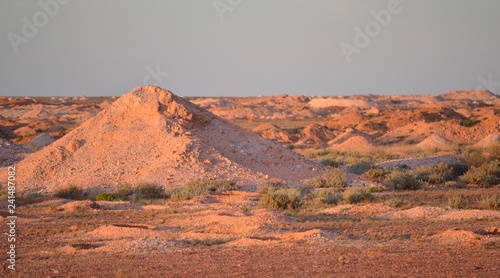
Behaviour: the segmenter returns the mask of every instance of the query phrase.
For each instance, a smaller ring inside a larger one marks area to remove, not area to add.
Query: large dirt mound
[[[480,100],[484,100],[497,98],[497,96],[491,92],[487,90],[464,90],[462,91],[452,91],[445,94],[441,94],[440,97],[444,99],[457,99],[462,100],[460,99]]]
[[[26,189],[48,191],[53,191],[68,184],[72,184],[85,188],[111,188],[119,183],[128,182],[134,183],[139,181],[154,182],[166,186],[182,186],[188,180],[204,178],[231,178],[243,185],[256,185],[268,176],[296,182],[315,175],[321,170],[321,166],[272,142],[216,116],[204,109],[159,87],[145,86],[137,89],[119,99],[96,116],[62,138],[38,152],[29,156],[18,165],[22,172],[18,178],[20,190]]]

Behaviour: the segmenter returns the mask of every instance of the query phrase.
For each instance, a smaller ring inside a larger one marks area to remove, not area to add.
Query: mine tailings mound
[[[145,86],[136,89],[120,98],[97,115],[52,144],[35,153],[29,155],[17,165],[19,190],[51,192],[70,184],[86,189],[112,190],[119,183],[153,182],[166,187],[183,186],[187,181],[206,178],[210,179],[223,178],[232,179],[240,185],[257,185],[272,177],[285,180],[292,184],[299,184],[301,180],[317,175],[323,170],[322,166],[284,148],[278,144],[267,140],[252,132],[239,127],[168,91],[154,86]],[[8,172],[3,170],[0,176]]]

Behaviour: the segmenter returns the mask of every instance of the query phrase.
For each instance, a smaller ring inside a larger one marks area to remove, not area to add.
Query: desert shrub
[[[282,188],[286,187],[286,186],[283,180],[275,178],[271,178],[267,180],[266,179],[265,186],[267,187],[278,188]]]
[[[460,123],[461,126],[467,127],[471,127],[475,125],[476,125],[482,121],[478,120],[468,119],[466,120],[465,120],[461,122]]]
[[[483,155],[483,153],[478,151],[477,151],[475,152],[474,152],[467,154],[466,159],[466,163],[468,167],[480,167],[488,163],[492,160],[490,157]]]
[[[500,160],[500,143],[495,143],[497,144],[493,144],[489,149],[490,157],[495,160]]]
[[[363,188],[355,188],[351,187],[351,188],[346,189],[343,194],[343,200],[349,204],[353,204],[361,202],[367,202],[371,201],[373,197],[372,196],[370,192],[367,189]]]
[[[96,201],[113,201],[117,198],[116,197],[114,194],[106,193],[101,193],[96,196]]]
[[[199,196],[207,193],[208,192],[224,192],[233,190],[237,190],[237,186],[235,182],[231,180],[223,179],[212,180],[204,179],[206,180],[201,180],[189,181],[186,185],[186,187],[191,188],[196,192],[199,192]]]
[[[334,167],[336,168],[340,166],[340,163],[338,161],[331,159],[323,159],[319,161],[321,162],[320,163],[325,166],[329,166]]]
[[[389,171],[384,168],[372,168],[363,174],[363,176],[369,179],[370,181],[375,182],[382,182],[385,177],[388,173],[388,172]]]
[[[388,188],[395,190],[417,190],[421,188],[422,182],[418,179],[416,175],[410,171],[400,170],[396,168],[384,179],[383,184]]]
[[[359,175],[363,174],[368,171],[373,167],[373,164],[366,162],[358,162],[348,167],[348,171]]]
[[[464,163],[452,163],[447,165],[452,168],[452,173],[451,175],[455,178],[457,178],[462,175],[468,171],[468,166]]]
[[[259,201],[259,205],[262,207],[274,209],[283,209],[281,210],[290,209],[297,209],[303,205],[304,201],[304,197],[301,193],[299,189],[295,188],[288,188],[278,189],[268,188],[267,192],[262,195]]]
[[[123,200],[126,200],[128,196],[133,195],[135,192],[131,184],[127,183],[121,183],[117,185],[115,189],[115,196],[117,196]]]
[[[400,199],[395,197],[390,199],[388,199],[383,203],[387,205],[395,208],[400,207],[403,205],[403,201]]]
[[[481,209],[488,210],[499,210],[500,208],[500,195],[496,194],[492,195],[483,195],[481,199],[479,201],[479,206]]]
[[[165,191],[162,186],[159,185],[154,183],[141,182],[136,185],[135,193],[139,195],[140,197],[145,198],[154,199],[158,199],[165,198]]]
[[[500,181],[500,161],[496,160],[495,161],[491,161],[479,167],[472,166],[463,176],[462,180],[468,184],[478,185],[482,187],[487,187],[497,185]]]
[[[323,190],[325,191],[321,191],[317,192],[315,199],[317,201],[324,204],[337,204],[339,200],[339,196],[335,193],[331,191],[329,191]]]
[[[443,183],[450,180],[454,180],[455,178],[453,175],[453,169],[447,165],[441,162],[439,162],[436,166],[430,167],[432,166],[425,166],[419,167],[416,171],[420,179],[434,185]]]
[[[170,199],[176,201],[185,200],[189,200],[197,196],[199,196],[205,194],[198,190],[188,187],[185,187],[181,188],[176,188],[171,190],[166,194],[170,195]]]
[[[445,187],[454,188],[460,189],[461,188],[466,188],[467,185],[465,183],[458,181],[446,181],[445,183]]]
[[[316,188],[340,188],[338,189],[344,188],[347,184],[346,175],[342,170],[338,169],[333,169],[331,170],[326,172],[321,176],[306,180],[305,183],[308,185],[314,186]]]
[[[76,186],[72,185],[67,186],[69,187],[59,189],[55,194],[54,196],[60,198],[75,200],[81,200],[86,199],[84,195],[83,190],[82,190]]]
[[[467,202],[466,198],[462,195],[454,195],[456,196],[452,196],[448,197],[448,206],[449,206],[456,209],[463,209],[466,207],[467,203]]]
[[[383,191],[378,187],[376,186],[370,186],[366,188],[368,189],[367,190],[371,193],[378,193]]]
[[[23,198],[28,199],[35,199],[43,197],[43,195],[37,192],[30,192],[25,194],[24,193]]]

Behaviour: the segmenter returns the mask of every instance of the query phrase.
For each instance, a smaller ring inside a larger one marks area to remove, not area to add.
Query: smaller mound
[[[317,124],[311,124],[305,128],[304,129],[301,133],[301,139],[299,143],[299,144],[308,143],[325,143],[331,140],[336,137],[336,133],[333,131],[324,126]]]
[[[500,134],[491,134],[484,138],[473,146],[481,148],[486,148],[496,144],[499,144],[500,142]]]
[[[253,133],[254,132],[269,140],[273,140],[279,142],[285,143],[289,143],[292,141],[289,135],[282,131],[282,129],[275,125],[270,123],[265,123],[260,125],[253,129]]]
[[[367,150],[375,147],[368,139],[362,136],[354,136],[341,143],[342,144],[337,144],[330,146],[334,149],[351,150]]]
[[[64,204],[58,207],[60,209],[66,211],[81,211],[95,209],[99,209],[100,207],[96,202],[88,200],[84,200],[86,201],[75,201]]]
[[[418,144],[416,146],[422,149],[449,149],[453,147],[452,143],[445,138],[437,135],[431,135],[425,139]]]
[[[42,133],[34,138],[23,146],[33,152],[35,152],[49,145],[55,141],[55,139],[51,137],[48,133]]]

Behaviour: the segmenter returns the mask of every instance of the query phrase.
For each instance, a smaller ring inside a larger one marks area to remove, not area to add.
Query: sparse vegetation
[[[75,200],[81,200],[86,199],[84,195],[83,190],[82,190],[76,186],[72,185],[67,186],[69,187],[59,189],[55,194],[54,196],[60,198]]]
[[[480,120],[468,119],[466,120],[465,120],[461,122],[460,123],[461,126],[467,127],[471,127],[476,125],[481,122]]]
[[[468,184],[472,184],[477,185],[483,187],[488,187],[496,185],[500,183],[500,161],[496,160],[495,161],[491,161],[482,165],[478,167],[472,166],[463,176],[462,180]]]
[[[117,198],[116,197],[114,194],[106,193],[101,193],[96,196],[96,201],[113,201]]]
[[[389,172],[387,169],[383,168],[372,168],[363,174],[363,176],[369,179],[370,181],[375,182],[381,182],[383,181],[385,177]]]
[[[352,173],[354,173],[360,175],[364,174],[364,173],[369,171],[373,166],[373,164],[366,162],[357,162],[348,167],[348,171]]]
[[[133,195],[135,192],[135,191],[131,184],[127,183],[121,183],[117,185],[115,189],[115,195],[123,200],[127,200],[129,196]]]
[[[323,159],[319,161],[321,162],[320,163],[325,166],[328,166],[335,167],[335,168],[340,166],[340,165],[336,160],[330,159]]]
[[[390,199],[389,199],[384,202],[384,204],[385,204],[392,207],[397,208],[402,206],[403,205],[403,201],[399,198],[395,197]]]
[[[395,190],[419,190],[422,186],[422,182],[418,179],[416,175],[410,171],[406,170],[401,170],[396,168],[384,179],[383,184],[388,188]]]
[[[137,184],[135,192],[142,198],[153,199],[158,199],[165,198],[166,196],[165,191],[163,187],[157,184],[153,183],[142,182]]]
[[[483,195],[478,204],[481,209],[488,210],[500,210],[500,195],[498,194],[495,194],[491,195]]]
[[[441,162],[440,162],[435,166],[423,166],[417,169],[416,172],[420,179],[431,184],[437,185],[438,184],[442,184],[448,181],[456,179],[457,177],[453,175],[453,169],[447,165]]]
[[[321,176],[306,180],[305,183],[312,186],[316,188],[334,188],[341,189],[347,186],[346,174],[341,170],[339,169],[333,169],[331,170],[326,172]]]
[[[324,190],[316,193],[315,200],[321,203],[326,204],[331,204],[336,205],[339,201],[339,195],[331,191]]]
[[[446,181],[445,183],[445,187],[454,188],[460,189],[461,188],[465,188],[468,186],[464,183],[459,181]]]
[[[464,195],[456,195],[448,197],[448,206],[449,206],[456,209],[463,209],[466,207],[467,203],[467,201]]]
[[[346,203],[353,204],[363,202],[370,202],[373,198],[370,192],[365,188],[355,188],[351,187],[351,188],[346,189],[343,194],[343,199]]]
[[[304,203],[304,197],[300,189],[294,188],[288,188],[276,189],[269,187],[265,193],[263,193],[259,201],[259,205],[266,208],[286,210],[287,209],[297,209],[301,207]]]
[[[209,180],[205,179],[206,180],[201,180],[189,181],[186,186],[195,189],[195,191],[205,191],[204,189],[206,189],[206,191],[214,192],[224,192],[233,190],[237,190],[237,186],[235,182],[230,180],[224,179]]]

